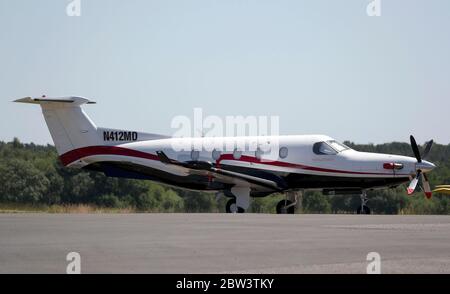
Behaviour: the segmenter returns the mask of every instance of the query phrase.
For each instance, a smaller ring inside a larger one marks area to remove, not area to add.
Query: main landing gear
[[[368,201],[367,194],[364,190],[363,192],[360,197],[361,197],[361,205],[358,206],[356,210],[356,213],[359,214],[371,214],[371,212],[370,208],[366,205]]]
[[[246,211],[241,207],[237,206],[235,197],[231,199],[230,198],[226,204],[226,212],[229,213],[243,213]]]
[[[218,198],[222,197],[224,194],[229,197],[231,197],[226,204],[226,213],[244,213],[249,208],[250,202],[250,188],[243,186],[235,186],[228,191],[224,191],[224,193],[219,193],[215,196]],[[294,214],[295,212],[296,206],[300,203],[299,198],[301,199],[302,191],[290,191],[285,194],[285,199],[280,201],[276,206],[276,210],[277,214]]]
[[[230,191],[234,198],[229,199],[226,205],[226,212],[229,213],[244,213],[248,208],[250,204],[250,188],[248,187],[244,187],[236,186],[232,188],[231,189]]]

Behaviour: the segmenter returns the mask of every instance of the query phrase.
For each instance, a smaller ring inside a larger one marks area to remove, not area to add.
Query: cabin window
[[[279,151],[279,157],[283,159],[287,157],[288,155],[288,148],[286,147],[281,147]]]
[[[240,158],[242,155],[242,151],[240,151],[236,149],[233,151],[233,158],[236,160],[240,159]]]
[[[214,149],[212,152],[212,158],[215,160],[219,160],[221,155],[221,152],[217,150]]]
[[[192,150],[191,153],[191,159],[195,161],[197,161],[199,158],[199,151],[195,150]]]
[[[259,160],[261,160],[263,153],[263,151],[258,147],[255,152],[255,157]]]

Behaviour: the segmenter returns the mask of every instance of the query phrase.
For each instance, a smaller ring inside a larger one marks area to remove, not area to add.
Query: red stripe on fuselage
[[[160,161],[158,156],[154,154],[144,152],[126,148],[114,146],[90,146],[73,150],[61,155],[60,160],[65,166],[82,158],[95,155],[115,155],[142,158],[151,160]],[[314,171],[332,173],[353,174],[376,175],[394,176],[392,173],[377,173],[369,172],[347,171],[316,167],[279,161],[262,161],[258,158],[244,155],[238,159],[234,159],[233,154],[224,154],[215,162],[219,165],[222,160],[229,160],[246,162],[281,167],[294,168]]]
[[[90,147],[85,147],[73,150],[66,153],[60,156],[60,159],[63,165],[67,165],[82,158],[89,156],[96,155],[117,155],[133,157],[143,158],[151,160],[155,160],[160,161],[157,155],[131,149],[113,146],[88,146]]]
[[[234,159],[233,154],[225,154],[221,155],[217,162],[218,163],[223,160],[231,160],[248,162],[252,163],[265,164],[274,166],[291,168],[295,168],[314,171],[333,173],[356,174],[379,175],[383,175],[392,176],[392,173],[377,173],[367,172],[347,171],[331,169],[309,166],[298,164],[286,162],[278,161],[262,161],[255,157],[246,156],[242,156],[238,159]]]

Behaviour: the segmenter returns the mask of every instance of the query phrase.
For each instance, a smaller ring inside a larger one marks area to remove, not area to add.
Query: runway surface
[[[0,273],[65,273],[67,265],[66,255],[73,250],[81,255],[81,273],[88,273],[366,273],[367,254],[374,251],[381,255],[381,273],[450,273],[450,216],[376,216],[354,215],[273,215],[251,214],[0,214]]]

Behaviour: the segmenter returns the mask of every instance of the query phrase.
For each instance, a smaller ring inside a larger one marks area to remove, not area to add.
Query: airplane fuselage
[[[301,135],[297,136],[208,138],[168,138],[119,144],[113,140],[104,141],[109,145],[83,147],[61,155],[61,159],[64,164],[102,171],[109,176],[148,179],[188,189],[214,191],[227,189],[235,183],[220,180],[216,181],[213,174],[162,162],[156,153],[161,150],[171,159],[184,163],[195,162],[207,162],[222,169],[263,179],[283,181],[285,189],[321,189],[332,192],[347,191],[396,186],[407,181],[416,173],[416,158],[395,155],[361,152],[343,146],[344,150],[336,150],[327,142],[338,143],[330,137],[321,135]],[[214,140],[223,142],[223,146],[248,146],[250,142],[258,140],[278,141],[274,145],[278,148],[276,157],[267,159],[257,155],[258,151],[238,150],[239,149],[221,151],[217,149],[209,150],[187,150],[175,151],[173,146],[179,145],[181,140],[189,140],[194,145],[206,146],[206,143],[196,144],[200,141]],[[258,187],[252,191],[252,196],[265,195],[275,191],[267,187]],[[316,144],[327,144],[325,151],[314,150]],[[285,153],[281,154],[282,149]]]

